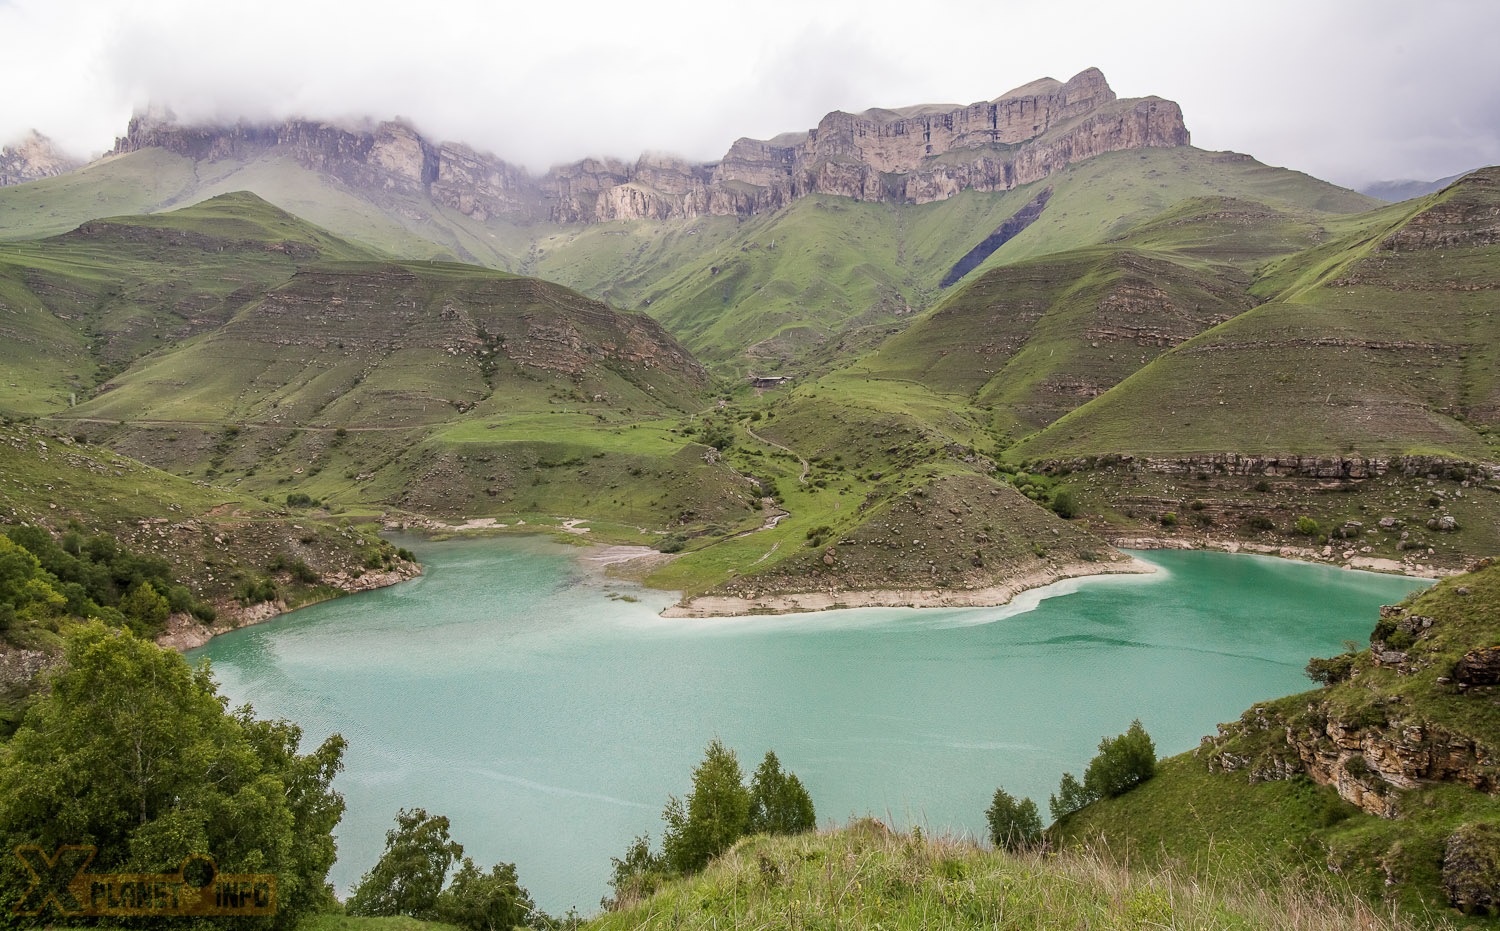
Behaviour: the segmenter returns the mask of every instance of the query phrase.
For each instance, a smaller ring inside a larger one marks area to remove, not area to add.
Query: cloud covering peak
[[[182,122],[270,121],[303,116],[351,125],[400,116],[434,139],[462,141],[536,170],[581,157],[667,151],[698,160],[717,159],[737,136],[767,137],[811,127],[826,111],[982,100],[1046,74],[1063,79],[1093,64],[1101,68],[1121,96],[1161,95],[1181,102],[1196,145],[1237,150],[1348,184],[1381,178],[1437,177],[1500,159],[1500,59],[1485,46],[1500,30],[1500,5],[1437,0],[1419,6],[1390,0],[1309,5],[1280,0],[1234,9],[1175,0],[1136,4],[1079,0],[1062,19],[1033,4],[953,0],[886,6],[840,0],[815,4],[768,0],[748,8],[644,0],[633,4],[498,4],[476,0],[444,0],[417,7],[380,0],[203,4],[181,0],[0,0],[0,78],[16,89],[0,112],[0,143],[37,128],[77,154],[100,153],[147,104],[170,107]]]

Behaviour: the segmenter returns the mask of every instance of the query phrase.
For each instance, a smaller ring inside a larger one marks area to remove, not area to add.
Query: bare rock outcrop
[[[1500,646],[1469,650],[1460,658],[1454,670],[1454,680],[1462,685],[1500,685]]]
[[[54,654],[36,650],[8,647],[0,650],[0,690],[26,689],[30,687],[38,675],[50,667],[58,660]]]
[[[0,187],[24,183],[62,174],[79,167],[81,163],[59,151],[47,137],[31,130],[22,140],[0,148]]]
[[[1399,816],[1399,795],[1395,790],[1413,788],[1424,782],[1438,781],[1463,784],[1484,792],[1495,792],[1494,763],[1487,749],[1471,738],[1426,723],[1394,720],[1372,724],[1326,719],[1316,728],[1286,720],[1262,707],[1246,713],[1238,722],[1220,726],[1218,738],[1207,738],[1210,768],[1222,772],[1246,770],[1253,781],[1281,780],[1304,774],[1320,785],[1332,785],[1345,800],[1371,814],[1389,819]],[[1272,741],[1269,750],[1256,754],[1238,754],[1226,748],[1226,741],[1251,736],[1257,731],[1279,731],[1285,739]]]

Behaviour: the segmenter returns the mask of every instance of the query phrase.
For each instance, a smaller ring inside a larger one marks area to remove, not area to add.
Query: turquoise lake
[[[452,819],[454,837],[481,866],[512,861],[539,905],[555,914],[572,905],[589,914],[608,891],[609,860],[643,831],[658,839],[665,798],[688,790],[691,769],[715,735],[737,750],[748,775],[769,747],[807,784],[822,823],[868,814],[933,831],[982,833],[984,811],[997,785],[1045,804],[1065,769],[1080,775],[1101,740],[1141,718],[1163,756],[1185,751],[1254,702],[1310,688],[1301,672],[1309,656],[1339,652],[1343,639],[1366,639],[1379,607],[1429,583],[1253,556],[1171,551],[1136,553],[1158,573],[1069,581],[1024,594],[1003,608],[869,609],[725,620],[665,620],[655,615],[673,596],[605,578],[579,561],[579,550],[534,537],[478,541],[400,541],[416,550],[428,570],[420,580],[311,607],[216,639],[200,650],[233,703],[251,702],[260,716],[292,718],[313,742],[339,731],[350,743],[337,784],[347,801],[332,878],[341,896],[377,859],[398,808],[419,806]]]

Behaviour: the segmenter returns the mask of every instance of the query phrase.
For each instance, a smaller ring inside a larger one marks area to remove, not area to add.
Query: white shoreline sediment
[[[1323,555],[1321,550],[1309,547],[1262,544],[1251,542],[1169,538],[1144,536],[1109,538],[1110,545],[1122,549],[1151,550],[1197,550],[1270,556],[1330,568],[1349,569],[1407,576],[1416,578],[1439,579],[1464,573],[1463,568],[1445,568],[1423,564],[1411,564],[1395,559],[1357,554],[1346,559],[1336,553],[1347,552],[1346,547],[1331,547],[1335,554]]]
[[[990,607],[1008,604],[1017,594],[1068,579],[1124,574],[1149,574],[1158,571],[1146,562],[1130,557],[1110,563],[1077,562],[1021,574],[999,584],[977,589],[899,589],[827,591],[775,594],[756,598],[703,595],[667,607],[659,614],[668,618],[712,618],[813,612],[846,608],[879,607]]]

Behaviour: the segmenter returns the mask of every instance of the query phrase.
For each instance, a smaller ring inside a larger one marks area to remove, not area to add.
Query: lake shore
[[[245,606],[235,602],[217,604],[218,616],[212,625],[206,625],[185,612],[169,616],[165,629],[154,639],[158,646],[184,652],[203,646],[216,636],[246,627],[263,623],[305,607],[354,594],[386,587],[418,577],[423,573],[420,563],[412,563],[389,571],[367,572],[357,577],[343,573],[328,576],[322,581],[340,594],[299,603],[293,607],[280,600]]]
[[[668,618],[702,618],[789,614],[862,607],[991,607],[1007,604],[1019,593],[1068,579],[1123,574],[1149,574],[1157,571],[1155,567],[1129,556],[1114,562],[1073,562],[1023,573],[994,585],[976,589],[894,589],[784,593],[755,598],[703,595],[667,607],[659,614]]]
[[[1236,554],[1242,553],[1271,556],[1321,566],[1408,576],[1418,578],[1439,579],[1463,573],[1463,568],[1444,568],[1421,563],[1408,563],[1393,559],[1368,556],[1356,553],[1345,558],[1348,549],[1341,547],[1327,547],[1321,548],[1263,544],[1233,540],[1187,539],[1168,537],[1133,536],[1109,538],[1110,545],[1123,549],[1150,550],[1206,550]]]

